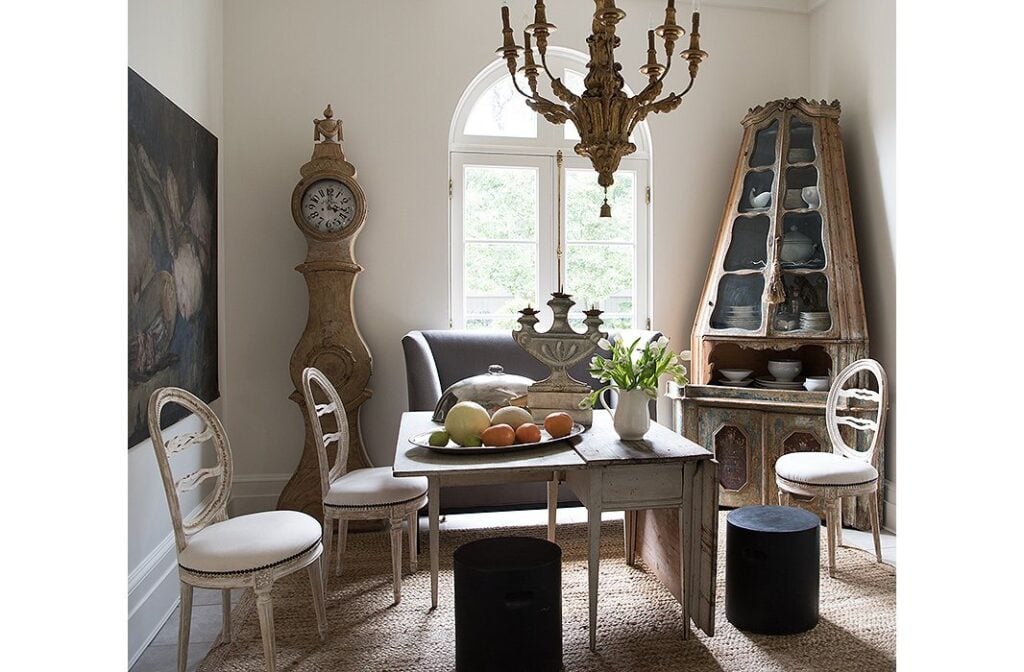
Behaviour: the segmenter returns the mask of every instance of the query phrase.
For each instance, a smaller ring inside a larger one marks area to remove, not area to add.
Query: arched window
[[[482,71],[467,88],[455,112],[450,139],[451,323],[456,328],[513,329],[519,310],[528,304],[543,305],[559,285],[577,301],[570,319],[578,326],[583,320],[582,310],[594,305],[605,311],[603,318],[610,328],[643,328],[649,324],[649,214],[650,138],[646,123],[638,124],[632,139],[638,151],[622,160],[609,196],[613,218],[598,218],[603,193],[589,159],[576,155],[573,148],[579,137],[573,124],[553,125],[529,109],[513,85],[503,60],[497,60]],[[550,68],[573,92],[582,93],[586,56],[578,52],[549,46],[547,55]],[[545,82],[540,83],[541,94],[553,99]]]

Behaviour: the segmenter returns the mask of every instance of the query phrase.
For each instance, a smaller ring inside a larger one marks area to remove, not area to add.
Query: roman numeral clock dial
[[[295,445],[286,448],[296,451],[301,440],[302,451],[296,471],[283,489],[278,501],[278,508],[303,511],[319,519],[323,514],[317,447],[303,392],[302,373],[307,366],[319,369],[337,390],[345,408],[349,438],[347,465],[348,471],[371,466],[362,441],[359,420],[361,405],[373,395],[368,386],[372,370],[372,358],[356,324],[354,289],[356,276],[363,270],[355,258],[355,241],[367,217],[366,197],[356,176],[356,169],[345,157],[342,146],[342,124],[328,105],[322,119],[315,119],[312,157],[299,168],[301,178],[292,191],[291,214],[295,224],[307,243],[306,259],[295,268],[304,276],[308,294],[308,312],[304,329],[289,361],[289,373],[295,389],[288,397],[295,403],[304,423],[304,438],[295,437]]]

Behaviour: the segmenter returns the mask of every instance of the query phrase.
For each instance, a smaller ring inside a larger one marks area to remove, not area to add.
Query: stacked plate
[[[796,390],[805,390],[804,386],[803,379],[788,381],[780,381],[770,376],[756,378],[756,382],[759,387],[771,389]]]
[[[800,311],[800,328],[805,330],[824,331],[828,329],[831,324],[831,320],[829,312],[808,312]]]
[[[760,325],[760,307],[756,305],[738,305],[736,306],[728,306],[724,312],[722,320],[727,328],[736,328],[748,330],[756,330]]]

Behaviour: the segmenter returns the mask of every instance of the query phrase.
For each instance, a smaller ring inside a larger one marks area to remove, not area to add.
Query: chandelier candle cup
[[[649,31],[644,63],[638,70],[648,78],[648,84],[633,97],[625,93],[625,82],[613,52],[622,39],[616,35],[616,27],[627,14],[611,0],[595,0],[591,37],[587,40],[590,56],[583,94],[576,95],[561,80],[553,76],[546,60],[547,39],[557,26],[548,22],[544,0],[536,0],[534,22],[525,27],[524,48],[515,44],[507,5],[501,8],[503,44],[496,51],[504,58],[515,88],[526,100],[527,106],[554,124],[574,123],[581,139],[574,147],[576,154],[590,159],[598,177],[598,183],[606,192],[599,216],[610,217],[612,211],[606,197],[622,158],[636,151],[636,146],[629,139],[637,124],[653,113],[666,113],[675,110],[694,85],[699,66],[709,55],[700,48],[700,8],[698,2],[693,6],[689,46],[678,56],[689,62],[689,83],[681,93],[671,93],[659,99],[673,62],[675,44],[686,32],[676,22],[675,0],[668,0],[665,12],[665,23],[653,31]],[[542,69],[548,76],[554,100],[538,93],[537,80]],[[664,41],[664,64],[658,62],[655,34]],[[526,76],[528,91],[524,91],[516,77],[518,71]],[[534,59],[530,37],[536,45],[540,66]],[[520,51],[524,57],[523,68],[517,68]]]

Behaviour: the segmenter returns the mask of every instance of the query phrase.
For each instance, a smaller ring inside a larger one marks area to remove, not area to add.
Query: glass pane
[[[563,83],[569,90],[578,95],[581,95],[585,91],[584,74],[570,70],[565,70],[562,79]],[[580,141],[580,137],[574,123],[570,121],[564,124],[564,136],[566,140]]]
[[[626,328],[633,327],[633,311],[635,290],[633,245],[613,245],[568,243],[566,247],[566,272],[565,291],[571,294],[576,304],[570,314],[571,322],[579,326],[583,320],[582,310],[595,306],[607,312],[602,317],[606,326]]]
[[[734,221],[731,240],[724,262],[724,270],[729,271],[759,269],[764,268],[767,263],[767,248],[768,234],[771,224],[768,215],[759,215],[755,217],[739,217]]]
[[[738,212],[756,212],[765,211],[773,206],[772,192],[774,179],[774,172],[769,170],[749,171],[745,176],[743,190],[738,208]]]
[[[718,290],[718,300],[711,319],[711,327],[717,329],[726,329],[731,328],[747,330],[758,330],[761,322],[761,303],[764,286],[764,274],[752,274],[735,275],[727,274],[720,279]]]
[[[817,169],[811,164],[810,166],[789,168],[786,172],[786,192],[784,203],[785,209],[798,209],[817,208],[820,204],[820,195],[817,184],[818,180]]]
[[[775,161],[775,149],[778,132],[778,121],[776,120],[765,128],[758,131],[755,136],[755,142],[754,149],[749,162],[749,166],[753,168],[773,165]]]
[[[537,134],[537,114],[527,107],[524,99],[514,88],[511,77],[504,77],[486,90],[476,101],[467,119],[463,132],[467,135],[474,135],[536,138]],[[526,90],[525,80],[520,79],[520,86]]]
[[[465,166],[464,170],[463,233],[465,240],[536,240],[538,225],[538,170],[530,167]]]
[[[780,262],[783,269],[823,269],[825,265],[825,251],[822,241],[822,220],[820,214],[816,211],[802,213],[786,213],[783,217],[782,229],[784,233],[780,253]]]
[[[464,290],[465,320],[467,327],[480,327],[487,326],[504,329],[512,329],[518,316],[518,311],[529,304],[538,305],[536,293],[537,263],[537,245],[530,243],[477,243],[467,242],[464,248]]]
[[[787,159],[789,163],[801,163],[812,162],[815,158],[815,152],[813,142],[813,127],[808,123],[799,121],[796,117],[792,117],[790,121],[790,126],[789,149]]]
[[[776,325],[811,331],[828,331],[831,327],[831,318],[828,306],[828,282],[824,273],[803,273],[783,272],[783,282],[787,300],[780,308],[776,320]],[[786,315],[789,321],[784,325],[779,324],[781,315]]]
[[[613,241],[632,242],[634,238],[636,207],[636,174],[632,171],[619,171],[614,174],[614,183],[607,194],[612,210],[612,218],[603,218],[599,216],[604,197],[604,190],[597,184],[597,173],[590,169],[568,169],[566,173],[566,241]]]

